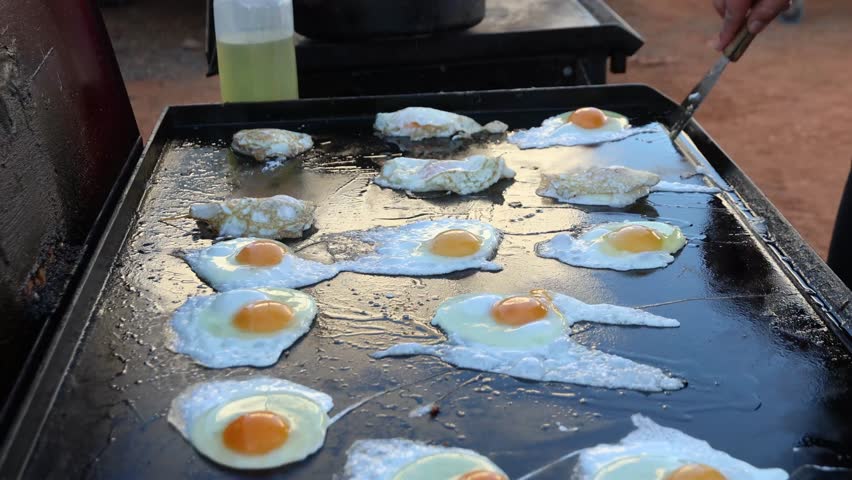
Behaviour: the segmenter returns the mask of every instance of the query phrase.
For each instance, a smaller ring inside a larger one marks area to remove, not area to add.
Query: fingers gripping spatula
[[[754,35],[744,25],[735,38],[725,49],[722,56],[707,74],[694,88],[682,103],[670,131],[670,137],[673,141],[686,126],[718,80],[729,63],[738,61],[754,39]]]

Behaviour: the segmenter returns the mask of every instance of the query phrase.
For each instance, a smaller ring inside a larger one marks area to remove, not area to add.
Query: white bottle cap
[[[283,39],[294,35],[292,0],[214,0],[214,20],[217,39],[228,43],[255,43]]]

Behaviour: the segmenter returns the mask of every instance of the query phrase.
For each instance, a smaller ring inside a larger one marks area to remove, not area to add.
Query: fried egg
[[[541,183],[536,192],[539,196],[553,198],[561,202],[584,205],[601,205],[620,208],[630,205],[653,192],[698,193],[719,193],[720,189],[712,186],[666,181],[662,181],[658,175],[651,172],[636,170],[621,166],[600,167],[596,166],[584,166],[559,174],[542,174]]]
[[[630,126],[627,118],[620,114],[595,108],[587,107],[548,118],[538,127],[511,133],[508,138],[509,142],[514,144],[522,149],[543,148],[559,146],[591,145],[620,140],[641,133],[659,133],[666,136],[666,129],[658,123],[652,123],[642,127],[634,128]]]
[[[487,458],[471,450],[458,448],[451,448],[429,445],[418,441],[396,438],[386,439],[357,440],[348,450],[342,480],[508,480],[507,475],[497,466]]]
[[[284,195],[278,195],[267,198],[239,198],[216,202],[190,205],[190,217],[206,223],[222,237],[236,237],[251,236],[274,239],[289,238],[301,238],[304,231],[310,229],[314,221],[315,204]]]
[[[232,149],[237,153],[252,157],[259,162],[278,158],[285,159],[293,157],[311,149],[313,145],[313,141],[310,135],[286,130],[269,128],[253,129],[241,130],[234,134],[232,141]]]
[[[590,305],[568,296],[543,290],[535,290],[521,295],[471,294],[454,297],[444,302],[437,310],[432,323],[447,333],[447,342],[431,345],[412,343],[400,344],[372,355],[376,358],[393,356],[432,355],[458,367],[503,374],[530,380],[551,381],[609,388],[622,388],[652,392],[681,389],[685,386],[684,381],[666,374],[660,369],[582,346],[570,338],[572,325],[579,322],[669,328],[680,326],[678,321],[635,309],[604,304]]]
[[[276,241],[249,237],[220,242],[203,249],[188,252],[183,255],[184,259],[201,279],[218,291],[225,291],[240,288],[298,288],[315,284],[321,281],[332,278],[340,272],[339,265],[329,265],[299,257],[285,245]]]
[[[454,219],[443,219],[417,222],[398,227],[381,227],[363,231],[341,233],[348,243],[361,243],[372,247],[372,251],[354,259],[339,263],[341,270],[368,274],[421,276],[445,274],[466,269],[478,269],[497,272],[503,267],[489,260],[495,256],[501,237],[500,231],[486,223],[474,220]]]
[[[375,183],[383,187],[414,192],[447,191],[462,195],[466,195],[484,190],[504,178],[514,178],[515,172],[506,166],[503,158],[475,155],[461,160],[436,160],[399,157],[385,162],[379,175],[374,178]]]
[[[300,461],[317,451],[323,445],[329,421],[327,414],[333,407],[332,399],[328,395],[286,380],[267,377],[259,377],[246,380],[231,380],[198,384],[187,389],[172,401],[167,420],[203,455],[218,464],[237,469],[266,469]]]
[[[543,174],[540,186],[536,192],[539,196],[554,198],[561,202],[585,205],[604,205],[612,207],[625,207],[648,195],[653,187],[660,182],[660,177],[654,173],[636,170],[620,166],[609,167],[581,167],[558,175]]]
[[[675,429],[664,427],[641,415],[635,414],[630,418],[637,429],[614,445],[600,445],[581,451],[572,480],[632,480],[637,479],[660,480],[784,480],[789,477],[783,469],[760,469],[713,448],[706,442],[687,435]]]
[[[221,368],[239,366],[265,367],[276,363],[284,350],[288,348],[299,338],[308,332],[317,313],[316,303],[311,296],[295,290],[285,289],[238,289],[210,296],[192,297],[173,314],[171,327],[175,337],[172,347],[174,351],[188,355],[200,364],[210,368]]]
[[[375,120],[374,129],[383,136],[392,137],[408,137],[412,140],[419,140],[440,137],[469,137],[474,134],[484,132],[495,134],[504,132],[509,127],[504,123],[495,120],[483,126],[471,118],[453,113],[425,107],[409,107],[401,110],[389,113],[378,113]]]
[[[559,234],[549,241],[536,244],[536,253],[543,258],[553,258],[570,265],[582,267],[625,271],[629,270],[661,268],[674,261],[673,255],[685,246],[687,242],[679,227],[660,222],[640,221],[641,222],[628,221],[601,224],[577,237],[567,234]]]

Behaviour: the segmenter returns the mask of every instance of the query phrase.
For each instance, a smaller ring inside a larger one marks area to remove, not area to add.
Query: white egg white
[[[225,291],[240,288],[299,288],[315,284],[321,281],[335,277],[340,271],[339,267],[333,264],[329,265],[301,258],[289,250],[280,263],[272,266],[261,267],[239,264],[235,258],[242,248],[251,243],[262,239],[248,237],[230,240],[216,243],[204,249],[187,252],[183,258],[201,279],[218,291]]]
[[[665,127],[658,123],[653,123],[640,127],[631,127],[625,117],[619,114],[605,111],[608,119],[602,128],[594,129],[588,129],[575,125],[568,120],[573,111],[545,119],[541,126],[525,130],[513,132],[508,137],[509,142],[514,144],[522,149],[543,148],[558,146],[568,146],[591,145],[621,140],[639,134],[647,134],[668,135]]]
[[[395,439],[381,439],[359,440],[353,443],[347,452],[347,457],[342,480],[426,480],[441,479],[453,480],[466,473],[477,470],[497,472],[506,475],[503,471],[487,458],[471,450],[466,449],[441,447],[396,437]]]
[[[431,345],[412,343],[399,344],[373,354],[374,358],[397,356],[430,355],[461,368],[505,374],[518,378],[542,381],[550,381],[608,388],[621,388],[651,392],[682,389],[685,385],[683,380],[670,376],[660,369],[582,346],[570,338],[570,327],[577,322],[669,328],[680,326],[678,321],[634,309],[604,304],[590,305],[566,295],[547,292],[555,312],[536,322],[515,328],[495,324],[491,316],[491,309],[497,302],[514,295],[472,294],[451,298],[439,307],[433,322],[447,332],[447,342]]]
[[[322,446],[329,421],[327,414],[333,407],[332,399],[326,394],[286,380],[267,377],[258,377],[246,380],[230,380],[197,384],[187,389],[172,401],[167,420],[202,454],[216,463],[238,469],[265,469],[299,461],[314,453]],[[289,436],[284,445],[270,452],[260,455],[244,455],[228,449],[223,443],[222,433],[230,421],[242,414],[256,411],[270,411],[285,419],[290,429]]]
[[[479,132],[498,133],[506,131],[507,125],[496,120],[483,126],[469,117],[426,107],[410,107],[394,112],[377,114],[373,128],[381,135],[389,137],[408,137],[415,141],[429,138],[452,137],[468,137]]]
[[[383,187],[412,192],[425,192],[446,191],[462,195],[466,195],[482,191],[504,178],[514,178],[515,172],[506,166],[503,158],[480,155],[474,155],[461,160],[439,160],[398,157],[385,162],[379,175],[374,178],[375,183]]]
[[[342,235],[353,241],[369,244],[374,247],[372,252],[355,259],[338,263],[341,270],[367,274],[421,276],[440,275],[467,269],[479,269],[489,271],[499,271],[503,267],[491,261],[501,240],[501,232],[489,224],[480,221],[459,219],[441,219],[416,222],[398,227],[381,227],[363,231],[347,232]],[[481,238],[481,247],[475,254],[462,257],[447,257],[434,254],[429,249],[430,241],[439,234],[449,230],[465,230]]]
[[[540,257],[556,259],[569,265],[589,268],[608,269],[622,271],[642,269],[651,269],[664,267],[674,261],[674,254],[683,248],[687,243],[679,228],[662,222],[634,222],[630,221],[601,224],[577,237],[567,233],[559,234],[547,241],[536,245],[536,252]],[[615,250],[605,241],[607,234],[632,225],[647,227],[655,231],[664,238],[662,250],[635,253]]]
[[[624,207],[649,194],[652,187],[660,183],[660,177],[654,173],[636,170],[620,166],[601,167],[591,166],[572,170],[556,175],[543,174],[539,189],[535,192],[540,196],[554,198],[561,202],[584,205],[604,205],[614,207]]]
[[[641,415],[635,414],[630,418],[637,429],[616,444],[610,445],[605,444],[585,449],[581,452],[572,480],[630,480],[640,478],[647,478],[651,480],[663,480],[679,467],[689,464],[701,464],[709,466],[719,471],[729,480],[785,480],[789,476],[782,468],[760,469],[720,451],[714,449],[705,441],[697,439],[675,429],[664,427]]]
[[[210,296],[200,296],[191,298],[174,313],[171,322],[174,342],[171,347],[174,351],[190,356],[198,363],[210,368],[222,368],[240,366],[264,367],[276,363],[284,350],[309,331],[317,312],[316,304],[312,297],[299,291],[287,289],[238,289]],[[265,300],[276,301],[287,305],[295,313],[292,322],[285,328],[277,332],[260,334],[244,332],[233,325],[233,319],[240,309],[252,303]]]
[[[308,134],[279,129],[267,128],[251,129],[238,131],[232,138],[232,149],[239,154],[250,156],[260,162],[274,158],[290,158],[313,148],[313,140]]]

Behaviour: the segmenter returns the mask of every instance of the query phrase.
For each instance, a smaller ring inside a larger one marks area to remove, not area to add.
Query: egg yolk
[[[423,124],[419,124],[421,123],[413,121],[404,125],[405,127],[414,129],[418,129],[423,130],[427,132],[433,131],[437,131],[441,130],[441,126],[437,125]]]
[[[258,267],[265,267],[279,264],[286,253],[284,247],[276,242],[260,240],[250,243],[241,249],[236,256],[236,261],[241,264]]]
[[[605,235],[604,239],[609,245],[618,250],[636,253],[661,250],[663,245],[663,237],[656,231],[647,227],[639,225],[630,225]]]
[[[543,318],[547,315],[548,311],[547,307],[538,299],[533,297],[509,297],[498,302],[492,309],[492,316],[496,323],[512,326],[520,326],[537,321]]]
[[[477,470],[468,472],[458,478],[458,480],[508,480],[507,477],[497,472],[481,470]]]
[[[727,480],[727,478],[720,472],[714,468],[703,464],[689,464],[681,467],[671,473],[665,480]]]
[[[233,325],[237,328],[243,331],[253,333],[269,333],[278,331],[284,329],[290,324],[294,317],[294,312],[288,305],[278,302],[265,300],[252,303],[241,308],[233,318]]]
[[[585,129],[597,129],[603,127],[606,123],[608,119],[606,115],[602,110],[595,108],[588,107],[576,110],[571,114],[568,120],[571,123]]]
[[[463,257],[472,255],[480,249],[482,242],[480,238],[472,233],[465,230],[455,229],[442,232],[435,236],[432,240],[429,246],[430,251],[437,255],[448,257]]]
[[[223,431],[223,442],[228,449],[237,453],[245,455],[262,455],[282,446],[288,440],[290,427],[284,419],[270,411],[259,411],[244,414],[231,421]]]

